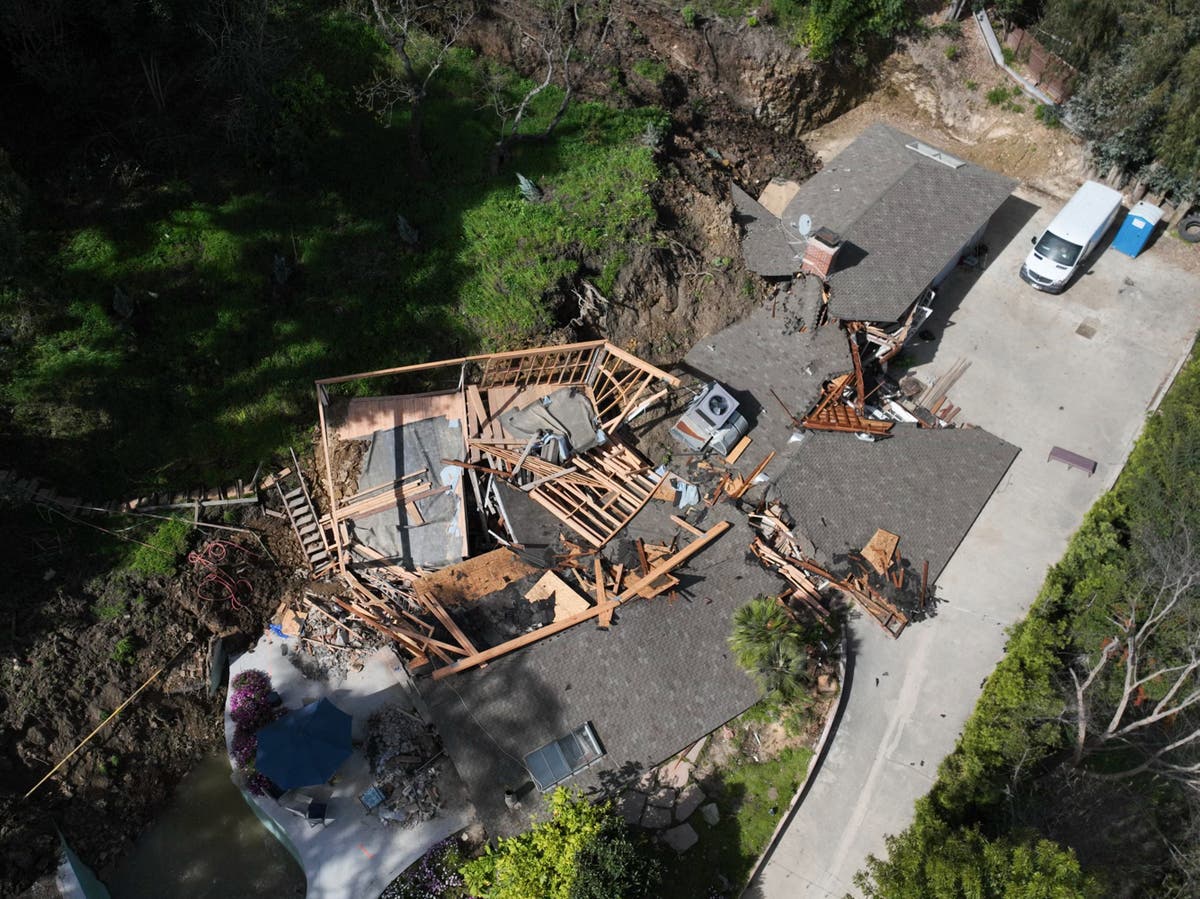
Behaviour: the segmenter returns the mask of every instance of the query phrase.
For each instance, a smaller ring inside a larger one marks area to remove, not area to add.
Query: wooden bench
[[[1064,463],[1069,468],[1075,468],[1087,471],[1089,478],[1096,472],[1097,462],[1088,458],[1055,445],[1050,452],[1047,461],[1058,461]]]

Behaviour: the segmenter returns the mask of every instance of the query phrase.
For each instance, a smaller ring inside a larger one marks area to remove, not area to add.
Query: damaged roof
[[[811,217],[813,228],[828,228],[841,235],[843,242],[829,279],[831,314],[844,320],[895,322],[978,232],[1016,186],[1016,181],[971,163],[953,159],[933,146],[926,149],[943,160],[907,147],[920,141],[885,124],[874,124],[803,185],[788,204],[781,221],[735,188],[734,197],[738,219],[746,228],[743,246],[747,267],[767,277],[781,277],[797,272],[805,241],[795,225],[802,214]]]
[[[465,783],[490,834],[507,835],[521,831],[541,804],[537,790],[523,797],[520,811],[506,808],[503,792],[530,782],[522,760],[529,753],[590,721],[606,754],[590,768],[570,778],[570,784],[587,789],[605,783],[626,781],[737,716],[760,698],[757,686],[734,662],[727,646],[734,611],[750,597],[780,591],[777,575],[745,560],[752,532],[743,515],[721,515],[732,520],[732,528],[681,571],[680,599],[639,600],[622,607],[612,628],[605,633],[588,624],[577,626],[478,668],[442,681],[419,679],[418,684],[447,752]],[[656,520],[643,529],[664,536],[662,525]],[[665,517],[670,510],[646,509],[651,517]],[[711,514],[700,526],[710,527],[717,519]]]
[[[794,429],[788,415],[772,394],[773,389],[794,415],[803,416],[819,399],[823,383],[833,376],[852,371],[853,366],[846,332],[832,324],[798,333],[794,328],[793,308],[805,308],[803,301],[793,306],[793,297],[802,290],[820,289],[820,281],[810,277],[795,282],[792,290],[754,310],[751,314],[723,330],[698,342],[684,359],[693,369],[719,381],[743,404],[741,411],[753,424],[752,434],[755,439],[776,449],[781,449]],[[754,403],[744,404],[748,397]]]
[[[812,431],[791,455],[786,467],[774,477],[775,491],[800,529],[823,552],[831,556],[864,547],[878,527],[900,535],[899,553],[911,562],[930,561],[930,583],[935,582],[1019,452],[1018,448],[980,428],[924,429],[909,425],[897,425],[887,439],[871,442],[848,439],[845,435]]]

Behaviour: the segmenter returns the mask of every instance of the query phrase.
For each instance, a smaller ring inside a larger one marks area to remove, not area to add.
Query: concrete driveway
[[[955,422],[977,424],[1023,449],[939,579],[937,617],[910,627],[898,641],[890,640],[869,620],[853,624],[856,649],[843,716],[807,792],[747,897],[843,897],[869,853],[883,855],[885,834],[899,832],[910,823],[914,801],[929,790],[940,762],[952,749],[989,673],[1003,654],[1006,627],[1022,617],[1089,507],[1114,481],[1151,409],[1186,357],[1200,321],[1200,278],[1169,266],[1153,249],[1135,261],[1109,249],[1060,297],[1038,293],[1018,279],[1018,269],[1033,236],[1058,211],[1013,196],[996,215],[985,238],[991,250],[985,271],[957,270],[943,286],[929,328],[938,338],[908,352],[919,361],[913,372],[928,384],[964,356],[973,363],[949,393],[949,401],[964,408]],[[1095,477],[1046,460],[1055,444],[1098,461]]]

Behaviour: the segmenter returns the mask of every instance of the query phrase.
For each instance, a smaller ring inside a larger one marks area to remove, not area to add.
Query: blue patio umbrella
[[[291,712],[259,731],[256,758],[256,768],[284,790],[325,783],[351,754],[351,716],[324,698]]]

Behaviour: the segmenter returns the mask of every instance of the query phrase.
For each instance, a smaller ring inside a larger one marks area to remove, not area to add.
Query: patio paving
[[[437,782],[443,806],[435,817],[406,828],[367,812],[357,798],[375,782],[361,747],[367,735],[367,720],[379,707],[395,704],[413,710],[406,674],[394,652],[386,647],[365,658],[362,669],[326,682],[310,679],[292,662],[298,642],[270,634],[261,638],[253,649],[230,663],[230,679],[246,668],[266,671],[287,707],[296,708],[325,697],[353,717],[354,754],[338,770],[331,786],[309,788],[305,792],[328,797],[327,825],[314,827],[270,798],[244,794],[269,829],[291,851],[307,876],[307,899],[365,899],[377,896],[394,878],[420,858],[429,847],[468,825],[476,815],[464,788],[448,759],[437,762],[441,769]],[[233,737],[234,726],[226,713],[225,732],[227,749]]]

